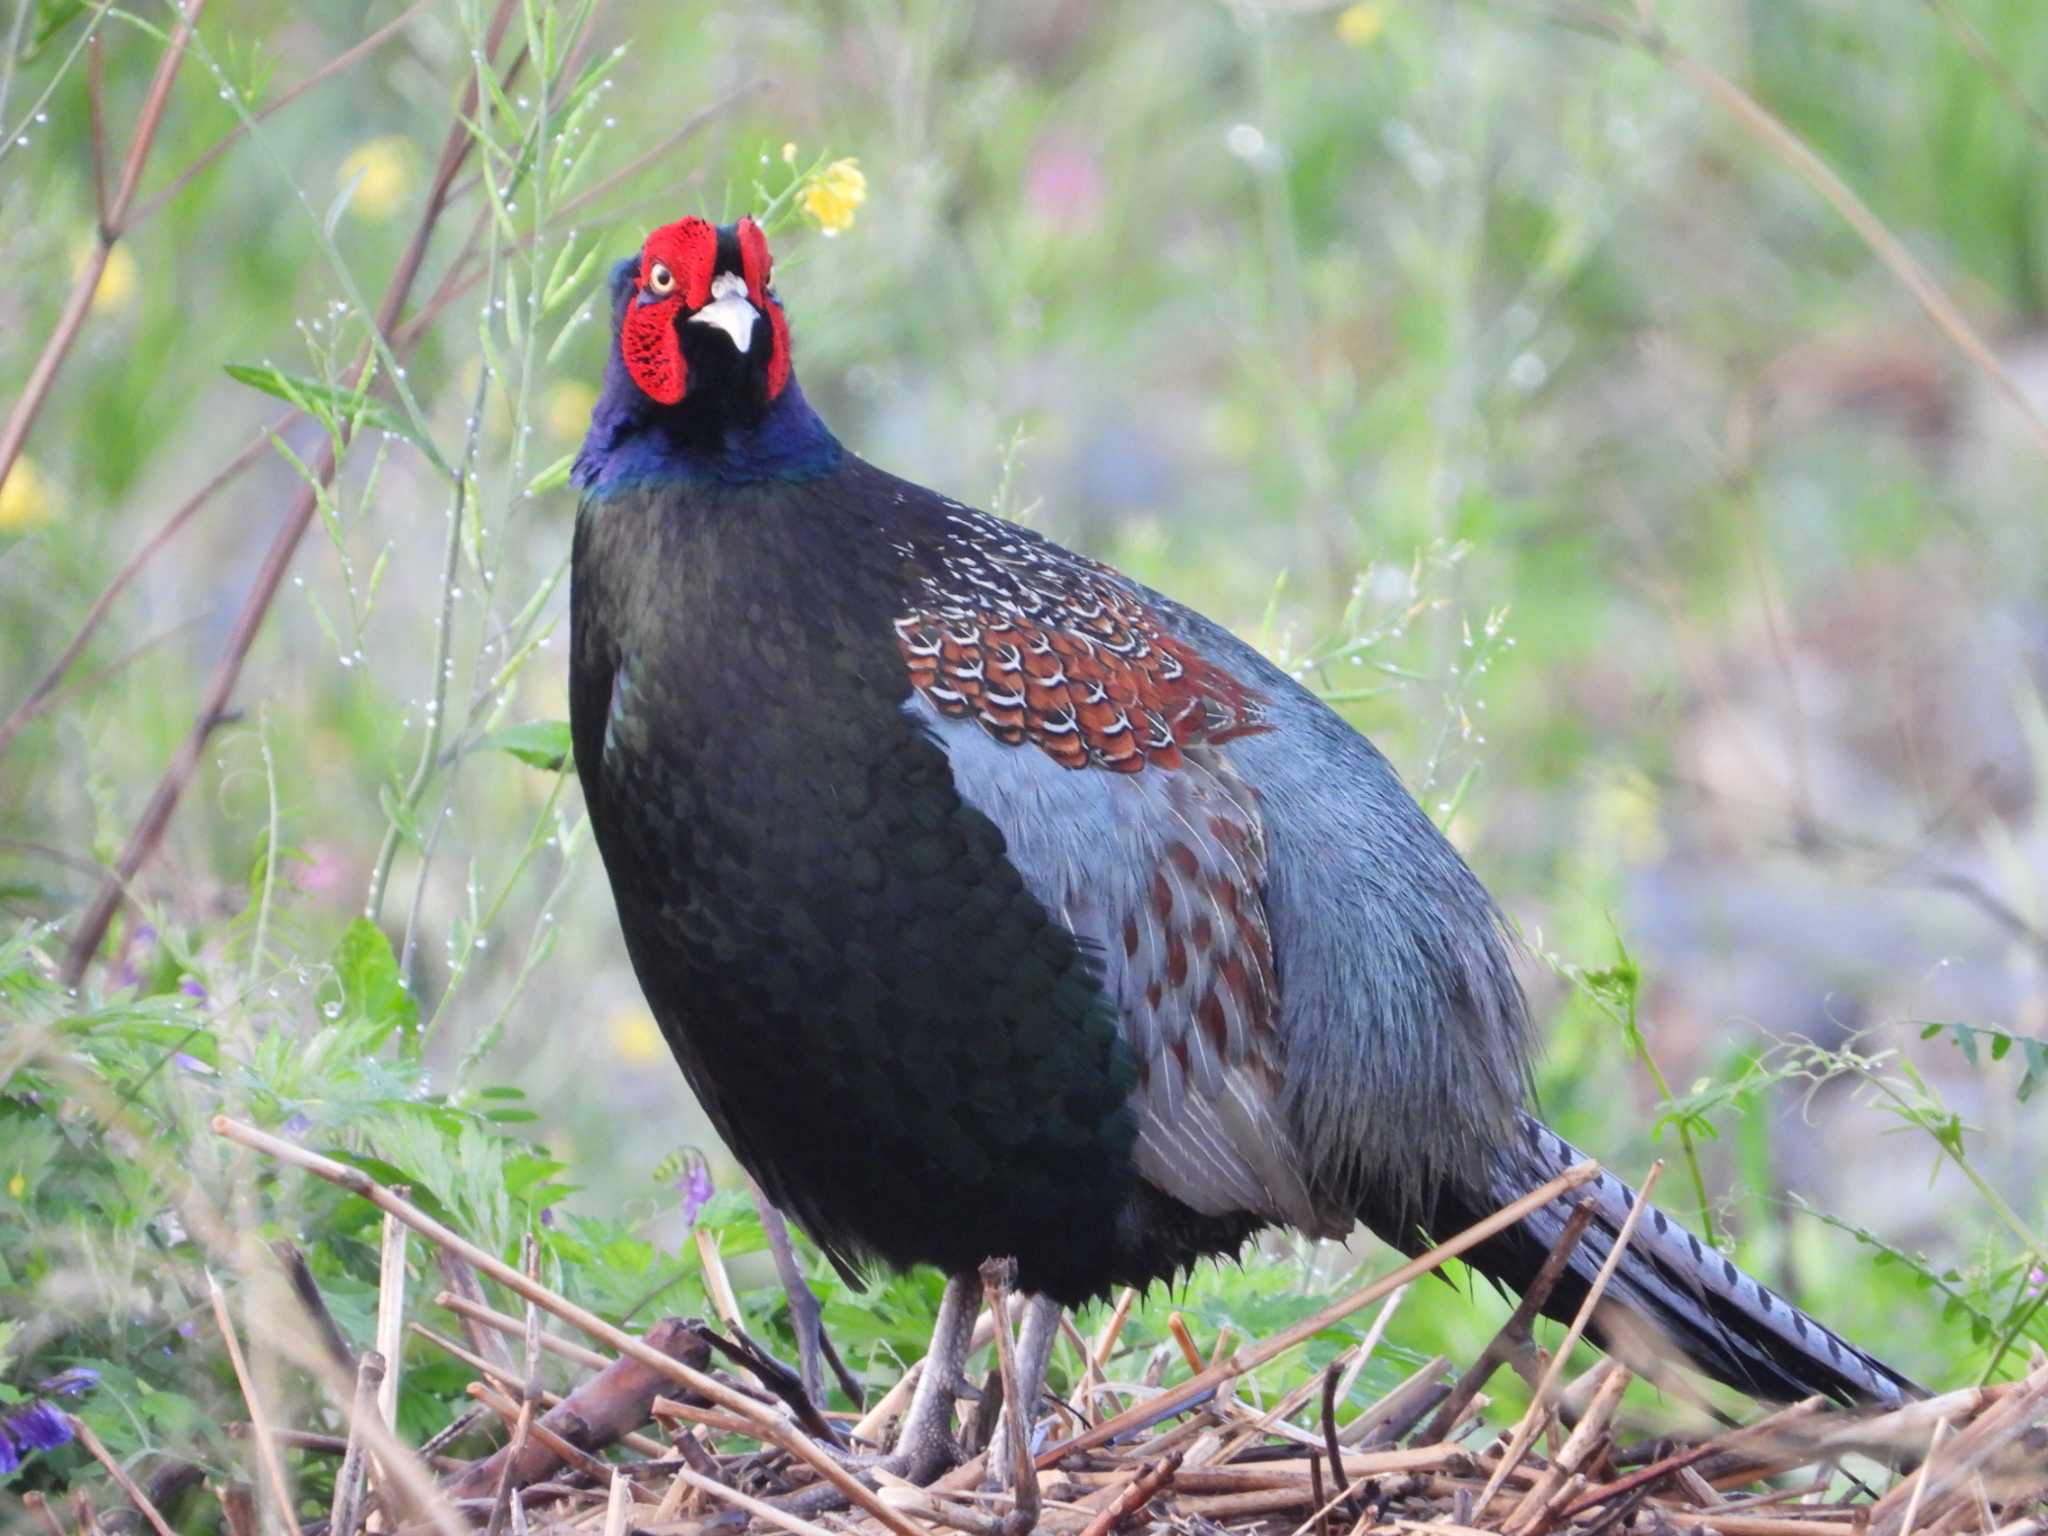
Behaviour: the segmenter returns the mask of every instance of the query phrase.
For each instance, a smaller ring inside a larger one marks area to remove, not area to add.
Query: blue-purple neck
[[[676,480],[739,486],[777,480],[807,480],[826,473],[839,462],[844,450],[808,403],[793,375],[777,397],[755,421],[712,427],[702,419],[692,420],[683,410],[655,405],[629,381],[615,355],[571,478],[581,489],[601,493],[651,481]]]

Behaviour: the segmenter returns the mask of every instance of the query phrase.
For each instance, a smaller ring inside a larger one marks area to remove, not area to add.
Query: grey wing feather
[[[1217,751],[1196,747],[1180,770],[1128,774],[1064,768],[1037,749],[1002,743],[971,722],[945,718],[919,695],[903,707],[926,723],[949,756],[960,793],[1003,831],[1010,859],[1045,905],[1096,950],[1139,1070],[1137,1168],[1148,1182],[1204,1215],[1247,1213],[1333,1235],[1350,1229],[1350,1211],[1322,1208],[1311,1194],[1285,1114],[1285,1068],[1275,1024],[1279,1003],[1263,902],[1264,842],[1252,793]]]
[[[1262,729],[1231,740],[1223,750],[1257,790],[1268,860],[1264,892],[1282,990],[1277,1031],[1284,1044],[1286,1110],[1318,1197],[1359,1206],[1395,1191],[1413,1208],[1389,1213],[1398,1223],[1426,1218],[1432,1191],[1486,1185],[1491,1151],[1510,1135],[1527,1083],[1527,1014],[1513,965],[1514,946],[1487,892],[1368,740],[1259,652],[1221,627],[1153,592],[1143,596],[1170,635],[1260,694]]]

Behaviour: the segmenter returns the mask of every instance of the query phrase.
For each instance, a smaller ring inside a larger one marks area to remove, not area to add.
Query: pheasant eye
[[[659,296],[666,296],[675,289],[675,280],[671,270],[662,262],[656,262],[651,265],[647,282],[648,289]]]

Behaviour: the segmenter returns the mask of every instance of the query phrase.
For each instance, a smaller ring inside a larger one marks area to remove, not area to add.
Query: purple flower
[[[295,1141],[302,1139],[312,1126],[310,1119],[304,1113],[294,1113],[279,1127],[282,1134]]]
[[[100,1382],[100,1373],[93,1368],[85,1366],[75,1366],[40,1382],[37,1389],[43,1395],[74,1397],[96,1388]]]
[[[715,1187],[706,1158],[692,1149],[687,1156],[682,1174],[675,1180],[673,1186],[684,1198],[682,1212],[686,1227],[693,1227],[704,1206],[709,1203],[715,1193]]]
[[[0,1416],[0,1477],[12,1473],[31,1455],[39,1451],[49,1451],[70,1443],[73,1437],[70,1420],[62,1411],[43,1401],[33,1401]]]
[[[2038,1265],[2031,1269],[2028,1279],[2028,1290],[2030,1294],[2037,1294],[2048,1288],[2048,1269]]]
[[[209,997],[207,991],[198,978],[187,972],[180,980],[179,989],[181,994],[203,1002]]]
[[[48,1451],[69,1443],[73,1437],[68,1415],[48,1402],[36,1401],[14,1412],[7,1420],[8,1433],[24,1451]]]
[[[0,1478],[12,1473],[33,1453],[55,1449],[73,1441],[73,1431],[70,1416],[45,1398],[56,1397],[76,1397],[99,1386],[100,1372],[88,1366],[75,1366],[39,1382],[36,1390],[42,1396],[0,1413]]]

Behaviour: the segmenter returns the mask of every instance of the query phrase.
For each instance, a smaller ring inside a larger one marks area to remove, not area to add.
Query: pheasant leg
[[[887,1456],[847,1458],[847,1466],[870,1485],[877,1470],[921,1485],[928,1483],[960,1459],[951,1424],[953,1408],[965,1385],[963,1372],[980,1306],[980,1287],[973,1277],[954,1276],[946,1284],[930,1344],[892,1451]],[[808,1516],[846,1507],[845,1495],[827,1482],[775,1502],[790,1513]]]
[[[953,1407],[964,1380],[963,1373],[981,1300],[979,1283],[971,1276],[953,1276],[946,1284],[929,1348],[893,1450],[882,1466],[893,1474],[919,1484],[926,1483],[957,1460],[958,1453],[951,1426]]]

